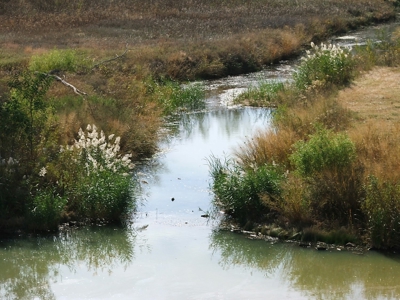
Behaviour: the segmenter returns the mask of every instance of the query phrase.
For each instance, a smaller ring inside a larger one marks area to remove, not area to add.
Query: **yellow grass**
[[[351,87],[345,89],[340,92],[337,99],[344,106],[357,113],[357,116],[348,132],[353,141],[355,142],[361,159],[367,168],[367,173],[376,175],[383,179],[394,181],[400,179],[400,84],[400,68],[379,67],[374,69],[356,80]]]

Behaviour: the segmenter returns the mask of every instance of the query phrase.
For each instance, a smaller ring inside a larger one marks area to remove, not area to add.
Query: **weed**
[[[157,82],[153,80],[150,80],[147,87],[149,94],[155,97],[157,102],[162,106],[163,110],[166,115],[174,113],[181,111],[190,111],[197,110],[205,108],[205,92],[203,84],[196,83],[183,86],[176,82],[175,81],[165,80],[161,82]]]
[[[30,209],[28,219],[29,217],[29,226],[31,230],[56,230],[61,220],[62,211],[63,212],[68,201],[66,197],[58,194],[57,190],[51,187],[43,188],[35,192],[32,202],[32,206]]]

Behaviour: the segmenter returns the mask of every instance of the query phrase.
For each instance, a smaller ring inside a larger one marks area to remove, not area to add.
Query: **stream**
[[[240,234],[218,230],[218,223],[204,217],[210,209],[212,195],[209,190],[210,180],[207,160],[212,155],[219,157],[231,155],[233,149],[242,145],[258,130],[266,130],[271,124],[271,111],[267,109],[229,106],[233,97],[251,85],[256,85],[260,79],[289,80],[297,62],[286,61],[258,73],[226,78],[205,83],[208,90],[207,109],[201,112],[186,114],[172,118],[168,122],[168,137],[160,143],[160,152],[137,169],[135,176],[141,186],[138,196],[140,206],[131,223],[124,228],[109,226],[86,227],[49,236],[23,237],[0,241],[0,299],[225,299],[400,299],[400,256],[395,254],[384,254],[372,251],[362,254],[357,254],[350,251],[319,251],[301,248],[297,244],[258,240],[251,240]],[[361,43],[377,31],[370,28],[336,40],[344,44]]]

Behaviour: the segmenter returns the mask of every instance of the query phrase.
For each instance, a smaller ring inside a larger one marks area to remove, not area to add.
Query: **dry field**
[[[73,0],[65,2],[53,0],[31,0],[11,1],[0,2],[0,35],[1,47],[0,68],[4,59],[9,63],[57,48],[90,49],[93,60],[123,52],[127,43],[129,48],[130,71],[154,74],[182,80],[217,77],[259,70],[265,65],[298,53],[301,47],[312,40],[316,41],[333,33],[343,32],[361,25],[388,20],[394,17],[394,7],[389,1],[379,0],[328,0],[324,1],[304,0],[272,0],[268,1],[248,0],[217,1],[213,0],[187,0],[183,1],[161,0],[137,0],[91,1]]]
[[[377,67],[355,80],[352,86],[341,91],[338,96],[338,100],[345,107],[356,113],[352,127],[348,129],[348,134],[355,143],[359,153],[359,156],[366,168],[367,173],[374,174],[382,179],[394,182],[398,182],[400,171],[400,138],[399,134],[400,130],[400,68]]]
[[[359,126],[363,123],[374,121],[387,124],[400,122],[400,68],[377,67],[357,79],[350,87],[340,91],[338,99],[344,106],[357,113],[360,122]]]

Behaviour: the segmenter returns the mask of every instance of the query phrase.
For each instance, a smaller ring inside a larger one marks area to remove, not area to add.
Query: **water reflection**
[[[230,140],[233,134],[236,136],[245,130],[247,134],[248,132],[255,133],[250,129],[261,129],[261,123],[265,129],[270,125],[271,119],[271,110],[267,109],[246,107],[237,107],[239,108],[223,109],[218,109],[205,112],[199,112],[188,114],[178,115],[170,118],[168,124],[168,129],[170,130],[169,141],[179,139],[189,141],[195,138],[196,139],[208,140],[210,137],[212,132],[216,130],[220,132],[224,139]]]
[[[61,269],[67,268],[71,273],[75,272],[77,267],[84,267],[94,275],[101,273],[111,274],[114,267],[118,265],[127,268],[135,258],[135,241],[137,235],[133,229],[112,227],[86,228],[60,234],[56,236],[24,238],[11,240],[1,240],[0,245],[0,299],[56,299],[50,287],[51,284],[62,280]]]
[[[255,269],[264,273],[267,278],[279,277],[284,285],[301,292],[306,299],[400,299],[400,256],[386,256],[380,253],[372,252],[362,255],[358,255],[348,252],[322,252],[310,249],[303,249],[295,245],[283,244],[272,244],[268,242],[256,240],[249,240],[240,235],[228,232],[214,231],[210,238],[210,248],[215,253],[220,253],[221,257],[219,263],[223,269],[227,269],[241,266],[251,270]]]

